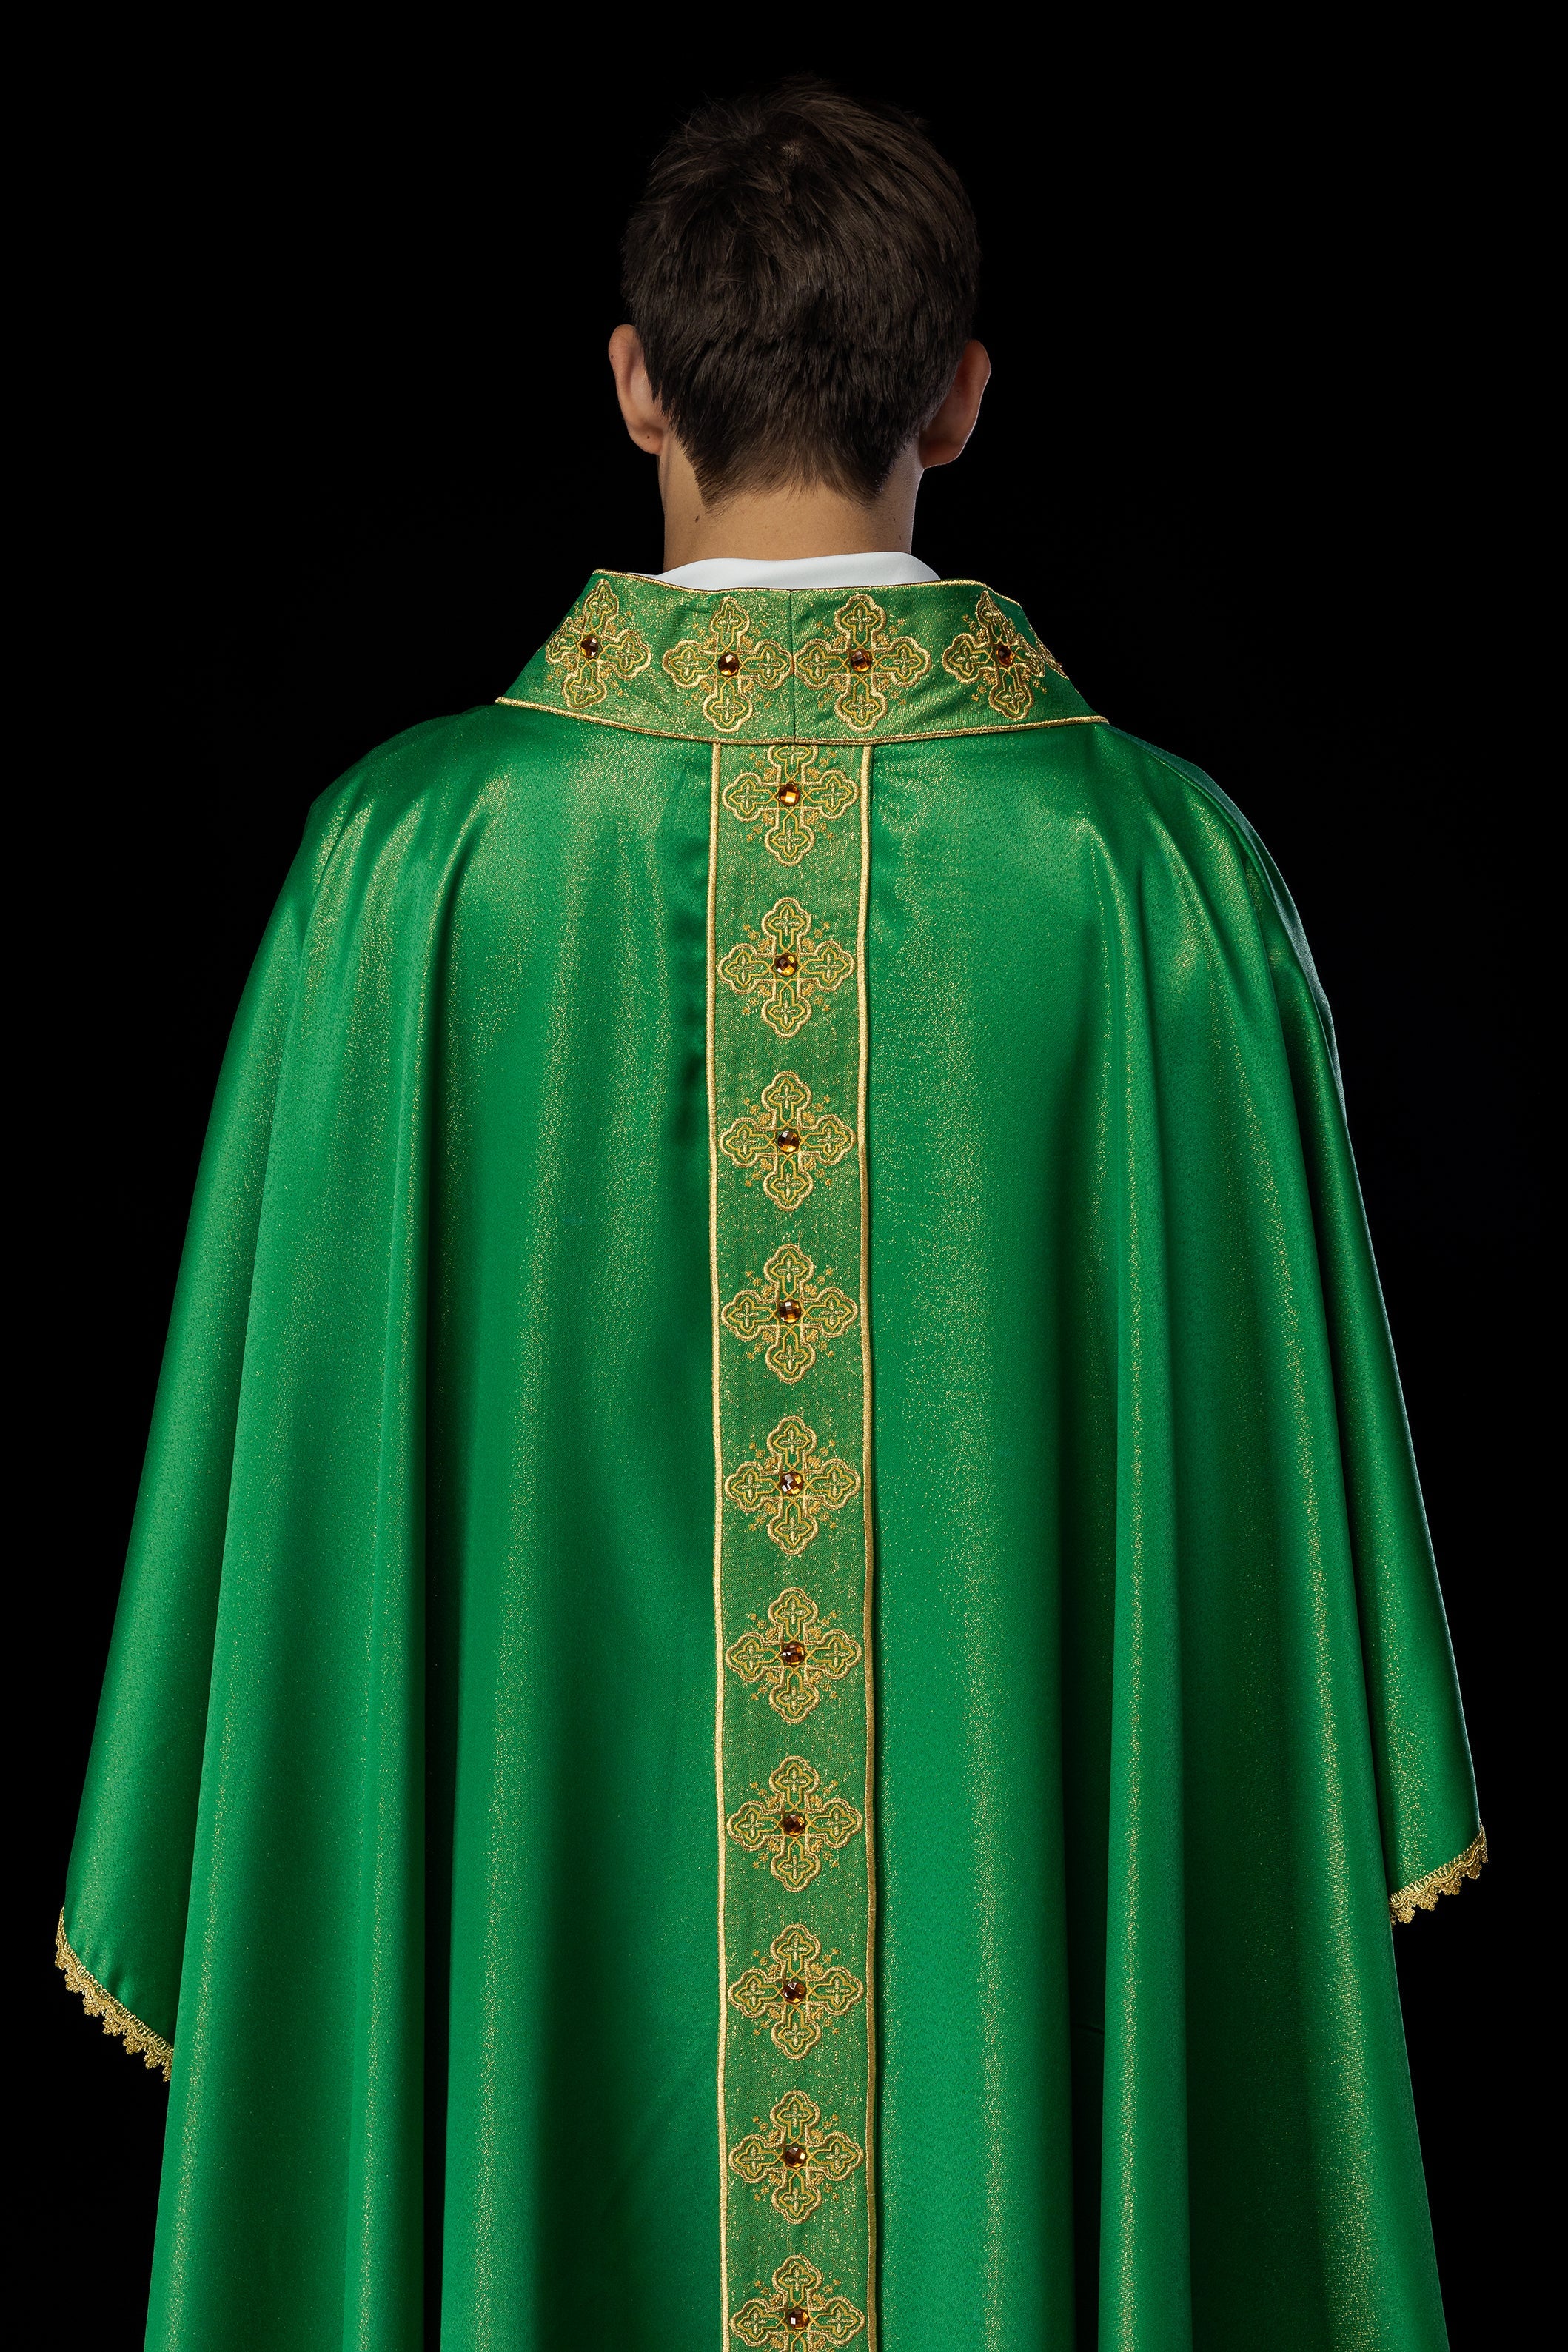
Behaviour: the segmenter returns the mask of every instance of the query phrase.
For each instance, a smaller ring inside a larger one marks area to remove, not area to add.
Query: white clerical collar
[[[888,586],[936,582],[940,575],[923,562],[904,552],[888,551],[769,561],[726,557],[700,560],[655,576],[661,583],[695,590],[720,591],[745,588],[788,590],[830,589],[844,586]]]

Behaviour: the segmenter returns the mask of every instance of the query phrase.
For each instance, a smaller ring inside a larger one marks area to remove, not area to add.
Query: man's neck
[[[672,437],[660,462],[660,487],[665,509],[664,570],[668,572],[696,562],[725,556],[775,561],[876,551],[910,551],[915,499],[921,470],[912,453],[899,464],[874,501],[858,501],[820,484],[735,493],[716,505],[705,499],[683,452]]]

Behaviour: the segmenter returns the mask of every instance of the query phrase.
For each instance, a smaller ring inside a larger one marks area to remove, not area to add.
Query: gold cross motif
[[[689,692],[703,690],[702,712],[720,731],[731,731],[752,716],[755,693],[773,694],[791,672],[790,656],[773,639],[752,639],[750,614],[735,598],[725,595],[713,609],[703,639],[681,639],[662,655],[662,667],[677,686]]]
[[[769,1776],[768,1796],[755,1795],[727,1820],[728,1833],[747,1852],[768,1855],[771,1874],[794,1895],[802,1892],[821,1872],[823,1852],[839,1852],[863,1827],[863,1815],[830,1790],[823,1794],[820,1773],[803,1758],[786,1757]]]
[[[836,2293],[824,2295],[824,2274],[802,2254],[793,2254],[773,2273],[773,2295],[754,2294],[730,2317],[731,2331],[753,2352],[837,2352],[864,2329],[865,2316],[849,2300]]]
[[[743,1461],[724,1481],[725,1492],[741,1509],[756,1515],[753,1519],[787,1555],[797,1558],[816,1537],[821,1519],[837,1510],[861,1488],[860,1473],[840,1459],[817,1454],[817,1434],[798,1415],[785,1415],[768,1435],[766,1454]]]
[[[902,689],[915,683],[930,667],[930,654],[908,635],[888,636],[885,610],[863,593],[858,593],[836,612],[837,636],[810,639],[796,651],[796,673],[819,693],[837,687],[836,710],[847,724],[862,730],[873,726],[889,709],[888,688]]]
[[[821,2130],[821,2109],[799,2088],[788,2090],[770,2110],[771,2131],[758,2130],[745,2136],[729,2153],[730,2167],[752,2187],[769,2186],[773,2208],[793,2225],[804,2221],[822,2202],[823,2184],[844,2182],[864,2160],[864,2150],[840,2128]]]
[[[815,1171],[833,1168],[855,1144],[854,1131],[830,1109],[813,1109],[811,1090],[795,1072],[783,1070],[762,1091],[760,1106],[751,1106],[719,1136],[718,1143],[737,1167],[748,1171],[748,1183],[760,1175],[765,1193],[783,1210],[792,1213],[815,1189]]]
[[[816,1361],[818,1343],[837,1339],[857,1319],[858,1307],[836,1285],[815,1286],[813,1261],[792,1242],[784,1244],[765,1261],[762,1279],[768,1288],[744,1287],[721,1309],[721,1321],[756,1355],[764,1337],[770,1339],[763,1360],[784,1383],[797,1382]]]
[[[816,1602],[801,1588],[787,1588],[768,1607],[766,1627],[756,1622],[724,1652],[726,1663],[747,1683],[766,1693],[770,1706],[793,1727],[817,1706],[825,1687],[837,1684],[860,1661],[862,1646],[841,1627],[821,1624]]]
[[[977,602],[974,633],[961,633],[942,652],[942,668],[962,683],[986,682],[990,706],[1005,717],[1019,720],[1029,714],[1037,680],[1042,696],[1047,690],[1041,675],[1047,667],[1063,676],[1059,666],[1043,644],[1031,644],[1006,616],[988,590],[983,590]]]
[[[825,2023],[844,2018],[864,1996],[864,1984],[841,1964],[822,1966],[820,1940],[800,1923],[785,1926],[770,1946],[771,1965],[748,1967],[728,1990],[729,2001],[753,2024],[767,2024],[773,2042],[781,2053],[798,2062],[819,2041]]]
[[[563,698],[573,710],[583,710],[605,698],[611,676],[627,681],[650,664],[650,648],[633,626],[620,617],[619,600],[606,580],[598,580],[580,608],[568,617],[544,647],[546,662],[563,672],[560,684]]]
[[[753,824],[771,812],[771,821],[763,835],[764,846],[776,860],[785,866],[797,865],[814,845],[818,827],[840,817],[858,798],[858,784],[835,768],[819,770],[816,746],[779,744],[772,746],[761,773],[748,772],[736,777],[724,788],[721,799],[733,816],[742,823]]]
[[[809,940],[813,919],[796,898],[786,895],[762,919],[762,939],[752,937],[737,944],[718,964],[719,974],[749,1005],[757,1004],[764,1021],[783,1041],[788,1043],[811,1017],[814,994],[833,992],[855,970],[854,959],[830,937]]]

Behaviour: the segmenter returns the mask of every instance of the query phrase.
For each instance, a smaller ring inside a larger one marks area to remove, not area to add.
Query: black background
[[[1440,2263],[1457,2347],[1522,2341],[1522,2258],[1534,2235],[1526,2115],[1540,2025],[1524,1934],[1542,1872],[1527,1813],[1536,1704],[1515,1621],[1536,1622],[1540,1233],[1531,1160],[1542,1030],[1524,956],[1543,895],[1526,615],[1510,603],[1518,517],[1528,512],[1530,325],[1475,121],[1485,93],[1416,88],[1401,56],[1207,53],[1184,41],[1069,55],[982,18],[938,57],[866,18],[840,44],[741,39],[718,17],[641,55],[623,26],[565,15],[538,56],[405,50],[349,67],[272,54],[187,106],[138,80],[135,110],[105,109],[50,265],[37,344],[39,631],[41,847],[21,894],[39,925],[36,1135],[27,1215],[47,1286],[41,1383],[49,1549],[21,1573],[44,1595],[22,1693],[47,1726],[24,1773],[24,2038],[39,2065],[20,2141],[44,2200],[37,2261],[82,2343],[140,2342],[165,2094],[61,1995],[50,1945],[191,1185],[226,1024],[310,800],[363,749],[410,723],[502,692],[597,563],[652,571],[662,560],[653,471],[621,433],[602,348],[617,318],[616,238],[654,145],[691,102],[805,65],[921,111],[973,193],[988,261],[981,322],[996,370],[971,451],[922,489],[915,551],[1016,594],[1082,690],[1118,723],[1201,763],[1242,803],[1291,883],[1335,1011],[1357,1149],[1438,1549],[1494,1858],[1482,1881],[1396,1936]]]

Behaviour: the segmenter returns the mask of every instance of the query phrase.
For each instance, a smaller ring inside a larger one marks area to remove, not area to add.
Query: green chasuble
[[[67,1979],[172,2085],[148,2343],[162,2352],[1418,2352],[1445,2341],[1396,1990],[1390,1925],[1474,1874],[1485,1853],[1445,1624],[1346,1128],[1329,1016],[1285,887],[1246,820],[1199,772],[1117,731],[1069,684],[1014,603],[972,584],[708,594],[602,572],[506,697],[377,750],[317,803],[240,1011],[204,1160],[59,1937]]]

